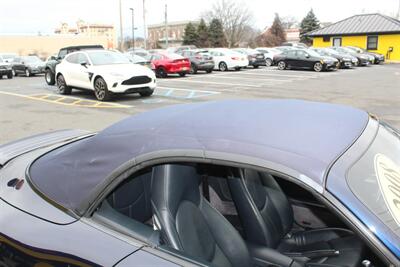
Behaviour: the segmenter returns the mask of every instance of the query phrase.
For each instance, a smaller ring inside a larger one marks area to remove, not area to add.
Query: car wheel
[[[68,86],[63,75],[61,74],[59,74],[57,78],[57,85],[59,94],[67,95],[71,94],[72,90],[71,87]]]
[[[286,62],[284,61],[279,61],[277,65],[279,70],[285,70],[287,66],[286,67]]]
[[[259,65],[254,65],[253,68],[255,69],[259,68]]]
[[[225,62],[221,62],[219,65],[219,70],[222,71],[227,71],[228,69],[227,64]]]
[[[156,70],[156,73],[157,77],[164,78],[166,78],[168,75],[165,69],[166,68],[160,67]]]
[[[30,77],[31,75],[31,71],[30,73],[29,69],[25,69],[25,75],[26,77]]]
[[[148,97],[152,95],[154,91],[155,90],[150,89],[149,90],[143,91],[139,93],[141,97]]]
[[[320,62],[316,62],[314,65],[313,69],[315,70],[313,71],[320,72],[323,70],[323,66]]]
[[[182,72],[178,74],[180,75],[178,76],[182,77],[186,76],[186,73],[184,72]]]
[[[8,80],[9,79],[12,79],[13,77],[13,73],[11,72],[10,71],[7,75]]]
[[[272,59],[268,58],[266,60],[266,66],[268,67],[272,65]]]
[[[55,83],[55,79],[54,75],[50,69],[46,69],[45,74],[45,79],[47,84],[50,85],[54,85]]]
[[[196,65],[192,64],[190,68],[190,74],[196,74],[198,70]]]
[[[235,70],[238,71],[242,68],[240,67],[235,67]]]
[[[104,79],[100,77],[98,77],[94,82],[94,92],[97,99],[97,100],[102,101],[106,101],[110,99],[111,97],[111,93],[108,89],[107,85]]]
[[[210,69],[206,70],[206,73],[212,73],[213,71],[213,69]]]

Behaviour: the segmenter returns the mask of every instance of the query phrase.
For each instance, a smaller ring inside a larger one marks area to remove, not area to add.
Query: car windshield
[[[162,54],[164,55],[169,59],[174,60],[178,59],[182,59],[185,58],[180,55],[175,53],[165,53],[167,54]]]
[[[119,64],[127,64],[131,63],[129,59],[121,53],[109,51],[97,51],[95,52],[88,52],[89,57],[93,65],[100,65]]]
[[[23,60],[24,61],[27,63],[39,63],[44,62],[41,59],[36,56],[27,56],[29,57],[24,57]]]
[[[385,124],[381,124],[378,130],[378,134],[366,153],[351,167],[346,178],[349,186],[352,191],[359,200],[400,238],[400,136],[398,131]]]
[[[11,59],[15,58],[17,56],[10,54],[3,54],[2,56],[4,60]]]
[[[325,51],[330,54],[337,55],[341,54],[337,51],[329,48],[326,48]]]

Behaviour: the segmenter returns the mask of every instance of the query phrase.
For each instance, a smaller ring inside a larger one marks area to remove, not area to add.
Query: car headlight
[[[324,60],[320,60],[320,63],[323,64],[325,63]]]
[[[113,72],[108,74],[112,75],[110,76],[118,77],[122,77],[125,75],[118,73]]]

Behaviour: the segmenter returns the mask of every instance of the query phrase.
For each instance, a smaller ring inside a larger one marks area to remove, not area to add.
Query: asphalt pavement
[[[16,77],[10,80],[3,78],[0,82],[0,144],[19,138],[43,132],[60,129],[78,128],[93,131],[98,131],[119,120],[137,113],[168,105],[217,100],[244,98],[280,98],[299,99],[343,104],[367,110],[400,129],[400,64],[381,65],[318,73],[312,71],[294,70],[279,71],[274,67],[236,71],[220,72],[216,71],[210,74],[201,73],[184,77],[172,76],[165,79],[158,79],[158,86],[153,96],[147,98],[143,98],[137,95],[119,95],[109,102],[100,102],[96,100],[92,92],[74,90],[71,96],[59,95],[55,86],[47,86],[42,75],[31,77]]]

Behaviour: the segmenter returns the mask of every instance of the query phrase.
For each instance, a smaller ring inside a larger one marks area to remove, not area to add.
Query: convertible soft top
[[[93,136],[59,148],[46,154],[35,161],[30,168],[31,180],[38,190],[57,203],[80,214],[84,213],[86,207],[95,197],[94,193],[109,184],[113,171],[129,161],[136,165],[138,157],[152,153],[148,158],[166,157],[168,151],[196,151],[205,158],[208,153],[220,154],[222,159],[227,155],[235,155],[235,159],[252,157],[260,162],[266,161],[285,166],[308,177],[316,184],[323,186],[324,176],[332,163],[359,137],[368,123],[369,117],[366,112],[345,106],[293,100],[228,100],[224,101],[208,102],[171,106],[136,115],[117,123]]]

